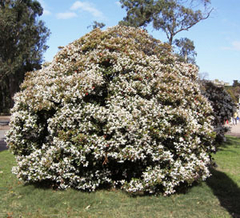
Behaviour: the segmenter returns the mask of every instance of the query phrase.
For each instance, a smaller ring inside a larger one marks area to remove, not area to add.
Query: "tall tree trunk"
[[[10,108],[9,101],[9,92],[7,82],[8,82],[6,78],[5,79],[1,81],[0,88],[0,113],[5,113],[9,111],[9,106]]]
[[[9,105],[11,109],[13,107],[14,103],[13,98],[15,93],[16,93],[18,89],[17,85],[18,86],[16,83],[16,78],[15,80],[16,75],[9,75],[9,91],[10,105]]]
[[[3,87],[3,84],[1,84],[1,88],[0,99],[1,99],[0,112],[1,114],[3,111],[5,107],[6,109],[6,102],[5,95]]]

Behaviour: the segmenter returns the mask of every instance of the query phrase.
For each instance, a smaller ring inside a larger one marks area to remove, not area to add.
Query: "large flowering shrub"
[[[213,131],[211,114],[212,110],[206,98],[202,96],[196,80],[197,68],[193,65],[177,62],[165,45],[149,36],[146,32],[140,29],[117,26],[104,31],[97,29],[65,47],[55,57],[52,63],[38,71],[29,73],[22,85],[21,90],[15,97],[15,105],[12,111],[11,128],[7,137],[8,145],[16,157],[17,165],[14,170],[18,178],[27,182],[51,181],[59,188],[73,187],[77,189],[92,191],[102,185],[109,185],[122,188],[128,192],[135,192],[142,191],[151,193],[162,191],[166,194],[174,193],[177,187],[182,184],[191,184],[195,181],[206,179],[209,175],[208,166],[210,162],[209,155],[212,149]]]

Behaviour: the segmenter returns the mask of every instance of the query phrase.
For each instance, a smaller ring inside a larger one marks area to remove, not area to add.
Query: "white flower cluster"
[[[13,169],[18,178],[26,182],[50,181],[62,189],[72,187],[82,190],[94,191],[98,187],[104,185],[110,185],[119,187],[129,192],[143,191],[153,193],[161,190],[165,195],[174,193],[180,184],[191,184],[195,181],[206,179],[209,175],[210,152],[214,149],[212,142],[214,137],[211,116],[212,110],[207,100],[202,96],[196,80],[197,68],[193,65],[177,62],[168,46],[152,38],[144,30],[126,27],[117,26],[104,31],[97,29],[62,49],[55,57],[52,63],[38,71],[29,73],[21,87],[21,91],[15,95],[15,104],[7,138],[8,145],[16,157],[18,165]]]

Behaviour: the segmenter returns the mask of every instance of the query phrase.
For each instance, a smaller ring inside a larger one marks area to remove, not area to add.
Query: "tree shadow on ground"
[[[208,186],[211,188],[215,196],[219,199],[221,206],[225,208],[233,218],[240,218],[240,189],[236,183],[224,173],[212,168],[211,170],[212,176],[206,181]]]
[[[6,142],[4,141],[5,140],[0,138],[0,152],[8,149],[6,146]]]
[[[217,151],[221,151],[225,150],[223,151],[233,152],[235,152],[230,149],[227,149],[229,145],[230,146],[234,146],[236,148],[240,147],[239,139],[240,137],[228,136],[230,135],[228,135],[225,142],[219,145],[217,145]]]

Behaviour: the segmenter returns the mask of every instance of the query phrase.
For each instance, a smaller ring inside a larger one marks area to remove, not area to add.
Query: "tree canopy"
[[[159,30],[161,29],[165,32],[169,42],[172,45],[175,35],[182,31],[189,29],[201,21],[208,18],[212,10],[213,9],[209,9],[210,0],[153,0],[120,0],[123,8],[126,8],[127,14],[120,23],[120,24],[138,27],[144,27],[151,23],[153,24],[154,29]]]
[[[0,77],[1,89],[0,98],[2,107],[8,108],[11,104],[11,98],[18,89],[19,85],[23,80],[25,72],[39,69],[43,60],[42,57],[43,52],[48,48],[46,45],[46,41],[50,33],[49,29],[45,25],[38,17],[42,15],[43,9],[38,1],[32,0],[1,0],[0,3]],[[4,109],[0,107],[0,112]]]
[[[225,136],[223,135],[230,129],[225,126],[225,122],[228,120],[230,121],[233,115],[236,110],[236,105],[233,98],[231,96],[226,90],[224,86],[221,86],[217,85],[210,81],[205,80],[201,80],[200,83],[202,93],[209,101],[213,109],[214,122],[213,123],[215,129],[216,135],[215,142],[220,144],[225,140]]]
[[[94,29],[98,28],[102,29],[103,28],[106,26],[104,23],[96,21],[93,21],[93,23],[87,27],[90,28]]]
[[[237,80],[233,80],[233,82],[232,86],[227,86],[226,88],[228,92],[232,97],[234,99],[235,103],[239,104],[240,102],[240,82]]]
[[[128,15],[122,19],[124,20],[119,22],[120,25],[124,25],[138,27],[145,27],[151,23],[155,30],[162,30],[166,34],[169,44],[172,45],[174,44],[179,50],[178,55],[182,61],[191,63],[195,63],[195,59],[196,53],[194,50],[195,48],[193,42],[189,39],[185,38],[174,41],[175,36],[180,32],[188,30],[195,25],[201,21],[208,18],[211,13],[213,9],[210,6],[210,0],[120,0],[122,7],[126,9]]]
[[[195,51],[195,49],[194,42],[191,40],[187,38],[183,38],[179,39],[176,39],[174,42],[174,43],[179,49],[178,55],[182,61],[189,63],[195,64],[195,56],[198,54]]]

